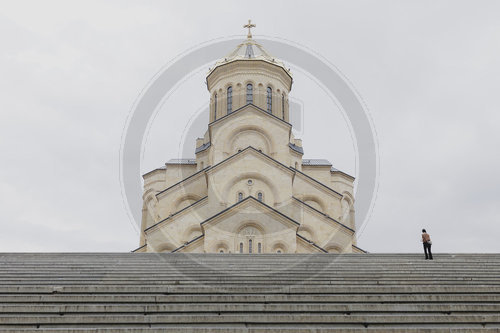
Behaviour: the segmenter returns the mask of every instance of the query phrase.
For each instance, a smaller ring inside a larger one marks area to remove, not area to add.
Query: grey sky
[[[377,131],[380,157],[379,188],[371,219],[359,236],[359,246],[372,252],[420,252],[419,231],[424,226],[431,233],[435,252],[499,252],[500,202],[499,110],[498,91],[500,84],[500,3],[493,1],[398,1],[329,1],[297,2],[237,1],[192,3],[157,1],[43,1],[3,1],[0,5],[0,149],[2,158],[0,178],[0,251],[129,251],[138,245],[138,236],[123,206],[118,175],[120,142],[127,115],[136,98],[152,77],[169,61],[189,48],[215,38],[247,34],[241,26],[250,18],[258,25],[254,34],[292,40],[317,52],[338,68],[356,88],[368,107]],[[336,106],[305,72],[292,66],[295,81],[291,95],[304,103],[304,130],[299,136],[304,139],[305,158],[328,158],[339,169],[355,174],[355,154],[348,126]],[[141,169],[145,172],[179,156],[184,127],[208,98],[204,81],[205,67],[186,79],[164,104],[151,126],[145,143]],[[331,144],[320,144],[326,138]]]

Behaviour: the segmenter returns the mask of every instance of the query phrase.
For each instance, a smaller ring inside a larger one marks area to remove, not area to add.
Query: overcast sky
[[[366,103],[376,129],[380,162],[377,197],[371,217],[358,236],[358,246],[372,252],[421,252],[420,231],[424,226],[432,236],[434,252],[500,252],[500,214],[500,100],[500,2],[496,1],[248,1],[201,1],[197,3],[176,1],[86,1],[1,1],[0,6],[0,225],[0,251],[129,251],[137,247],[139,237],[123,203],[119,178],[119,153],[122,133],[132,104],[154,75],[171,60],[188,49],[213,39],[247,35],[242,26],[250,17],[256,23],[255,36],[281,38],[303,45],[324,57],[343,73]],[[305,158],[328,158],[337,169],[356,175],[356,149],[347,123],[339,110],[308,73],[289,64],[294,74],[294,86],[290,96],[303,104],[303,129],[296,134],[303,139]],[[140,171],[146,172],[182,154],[182,143],[190,122],[209,101],[204,79],[208,66],[192,72],[167,99],[151,125],[144,144]]]

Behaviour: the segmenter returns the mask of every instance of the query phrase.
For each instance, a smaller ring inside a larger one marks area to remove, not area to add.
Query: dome
[[[262,45],[255,41],[252,37],[250,30],[251,27],[255,27],[255,25],[251,25],[249,20],[249,24],[244,26],[245,28],[249,28],[247,39],[238,45],[233,51],[223,58],[216,62],[213,68],[209,69],[207,76],[211,74],[217,67],[236,61],[240,60],[247,61],[253,61],[257,60],[264,61],[271,64],[281,67],[287,74],[291,76],[290,70],[286,68],[283,62],[277,59],[271,55],[266,51]]]

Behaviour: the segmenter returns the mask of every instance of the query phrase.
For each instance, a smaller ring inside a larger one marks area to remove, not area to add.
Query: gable
[[[222,211],[201,223],[202,229],[205,231],[216,226],[218,230],[229,233],[237,233],[243,223],[252,222],[260,228],[265,234],[282,232],[287,229],[291,229],[295,232],[300,224],[294,220],[283,214],[271,207],[259,201],[253,197],[248,197],[243,200]]]
[[[270,167],[276,167],[280,169],[289,174],[294,174],[293,170],[276,160],[275,160],[262,152],[260,152],[252,146],[248,146],[241,151],[233,155],[209,168],[206,172],[208,174],[214,173],[228,165],[233,164],[249,155],[255,157],[256,161],[260,161],[266,165]]]
[[[284,201],[288,197],[292,195],[292,180],[294,173],[291,169],[276,161],[251,147],[250,147],[207,170],[207,178],[210,185],[208,194],[210,198],[217,199],[228,204],[234,204],[238,199],[238,193],[242,193],[244,198],[251,195],[257,197],[258,193],[264,193],[263,201],[272,207],[275,203]],[[247,184],[251,181],[251,185]]]
[[[292,125],[284,120],[277,117],[271,113],[259,107],[252,103],[249,103],[210,123],[209,124],[209,131],[216,127],[220,126],[226,122],[230,119],[238,118],[247,113],[252,113],[258,116],[260,116],[269,121],[271,121],[280,126],[291,130]]]

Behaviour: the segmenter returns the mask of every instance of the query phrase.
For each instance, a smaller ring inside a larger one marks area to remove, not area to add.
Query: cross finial
[[[249,19],[247,24],[242,27],[247,28],[248,28],[248,31],[247,38],[250,39],[252,38],[251,29],[252,28],[256,27],[256,25],[251,23],[251,19]]]

